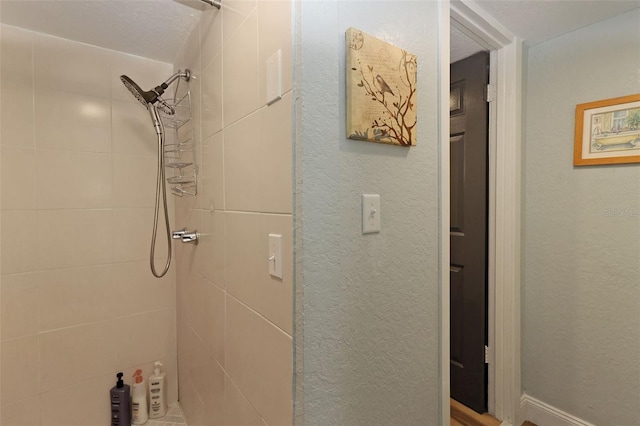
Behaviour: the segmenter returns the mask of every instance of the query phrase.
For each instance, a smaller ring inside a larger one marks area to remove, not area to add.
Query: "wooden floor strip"
[[[450,421],[451,426],[498,426],[502,423],[488,413],[480,414],[467,407],[455,400],[451,398],[451,423]],[[521,426],[536,426],[533,422],[525,421]]]
[[[473,426],[498,426],[502,423],[494,417],[487,413],[483,414],[479,414],[455,400],[451,398],[451,413],[452,425]],[[454,424],[454,420],[458,422]]]

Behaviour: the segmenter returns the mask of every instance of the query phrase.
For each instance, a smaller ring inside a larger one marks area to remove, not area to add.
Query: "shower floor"
[[[163,418],[157,419],[150,419],[144,426],[187,426],[186,419],[185,421],[184,415],[178,402],[174,404],[169,405],[167,413]]]

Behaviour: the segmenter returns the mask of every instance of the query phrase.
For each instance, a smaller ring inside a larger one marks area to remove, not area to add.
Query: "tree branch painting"
[[[407,146],[416,145],[416,100],[417,58],[413,54],[385,42],[354,28],[349,28],[346,33],[347,51],[347,137],[352,139]]]

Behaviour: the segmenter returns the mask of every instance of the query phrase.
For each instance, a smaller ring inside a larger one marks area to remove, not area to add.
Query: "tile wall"
[[[166,278],[156,280],[149,271],[148,258],[154,203],[156,148],[155,135],[146,112],[119,82],[120,74],[127,74],[143,87],[154,86],[172,74],[171,65],[2,25],[1,30],[1,193],[0,370],[0,422],[3,426],[56,425],[109,425],[109,391],[119,370],[129,378],[135,368],[143,368],[148,376],[154,359],[163,359],[167,370],[169,401],[177,400],[177,378],[174,267]],[[155,254],[166,257],[166,246],[162,239]]]
[[[177,246],[178,359],[180,400],[190,425],[286,425],[292,423],[292,65],[291,1],[224,0],[223,9],[206,11],[175,64],[177,68],[191,68],[196,78],[192,83],[198,137],[201,141],[200,158],[199,195],[176,200],[176,225],[198,230],[202,234],[199,246]],[[265,60],[278,49],[282,50],[283,98],[267,107]],[[268,272],[268,233],[282,234],[283,238],[284,279],[273,279]]]

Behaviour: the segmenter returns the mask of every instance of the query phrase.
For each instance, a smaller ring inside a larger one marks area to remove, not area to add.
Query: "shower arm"
[[[171,76],[171,77],[164,82],[165,85],[169,86],[174,81],[178,78],[180,78],[180,77],[185,79],[185,81],[189,81],[191,76],[190,70],[186,69],[183,71],[179,71]]]

